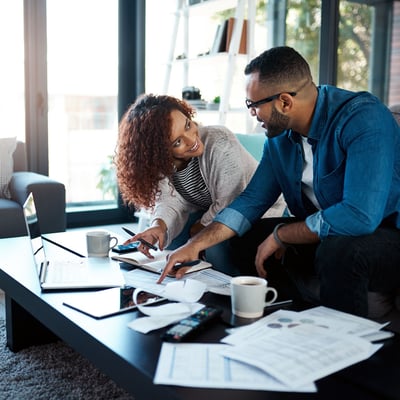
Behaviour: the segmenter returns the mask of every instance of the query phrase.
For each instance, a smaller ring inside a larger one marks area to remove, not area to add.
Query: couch
[[[36,173],[27,171],[27,157],[25,143],[19,141],[15,143],[11,143],[11,138],[0,139],[1,152],[0,157],[0,174],[3,174],[1,183],[4,183],[4,175],[7,167],[12,167],[11,176],[7,186],[3,186],[0,192],[0,238],[23,236],[27,234],[24,217],[23,218],[22,206],[30,192],[34,194],[38,217],[40,222],[41,233],[48,233],[65,231],[66,227],[66,216],[65,207],[66,203],[65,188],[63,184],[43,175]],[[9,152],[6,151],[7,143],[10,144]],[[12,157],[12,159],[4,159],[7,157]]]

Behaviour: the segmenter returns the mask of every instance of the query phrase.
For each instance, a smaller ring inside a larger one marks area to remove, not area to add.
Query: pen
[[[272,303],[266,307],[273,307],[289,305],[294,301],[292,300],[283,300],[285,301],[281,301],[273,303]]]
[[[195,260],[194,260],[181,263],[178,263],[174,265],[173,270],[175,270],[179,269],[183,267],[193,266],[199,264],[201,260],[199,259]]]
[[[139,238],[138,237],[138,241],[139,241],[144,245],[154,250],[158,250],[157,247],[143,239]],[[122,227],[123,230],[127,233],[132,236],[135,236],[135,233],[128,229],[129,228]]]
[[[176,271],[181,268],[186,267],[193,266],[198,264],[202,261],[200,259],[196,259],[196,260],[189,261],[181,263],[178,263],[173,266],[172,270],[175,271]],[[161,273],[162,273],[164,269],[165,268],[161,268],[156,272]]]

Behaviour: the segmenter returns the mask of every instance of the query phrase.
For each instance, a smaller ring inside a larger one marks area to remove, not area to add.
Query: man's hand
[[[169,254],[167,263],[157,283],[161,283],[165,277],[173,268],[175,264],[185,262],[192,261],[198,259],[200,252],[214,245],[230,238],[234,236],[234,231],[222,224],[217,222],[213,222],[203,229],[195,236],[189,240],[186,244]],[[181,268],[177,272],[175,277],[180,278],[184,275],[185,269]]]
[[[274,254],[279,260],[283,255],[285,250],[279,246],[279,244],[275,240],[272,234],[271,234],[258,246],[255,261],[255,265],[259,276],[266,279],[267,274],[264,268],[264,263],[268,258]]]
[[[169,273],[173,271],[173,268],[176,264],[190,261],[195,260],[199,258],[199,252],[193,244],[189,242],[179,248],[167,256],[167,263],[163,270],[161,275],[157,282],[157,283],[161,283],[167,275]],[[182,267],[184,268],[179,268],[175,275],[176,278],[179,279],[183,277],[185,272],[189,267]]]
[[[306,222],[294,222],[296,223],[282,224],[280,225],[276,234],[280,243],[275,239],[273,233],[268,236],[258,247],[255,262],[257,271],[260,277],[266,277],[266,272],[264,268],[264,263],[268,258],[274,254],[277,259],[281,259],[286,250],[285,244],[306,244],[317,243],[319,239],[318,235],[310,231],[305,223]]]

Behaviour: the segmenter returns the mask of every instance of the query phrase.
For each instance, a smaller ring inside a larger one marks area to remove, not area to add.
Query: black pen
[[[181,268],[186,267],[193,266],[198,264],[202,261],[200,259],[196,259],[196,260],[189,261],[175,264],[172,269],[175,270],[177,270]]]
[[[136,239],[141,242],[144,245],[154,250],[158,250],[157,247],[152,244],[141,238]],[[121,228],[127,233],[132,236],[135,236],[136,234],[130,230],[124,227]]]
[[[196,260],[189,261],[175,264],[172,268],[172,271],[176,271],[180,269],[180,268],[192,266],[199,264],[201,261],[200,259],[196,259]],[[160,268],[158,271],[158,273],[162,273],[164,269],[165,268]]]

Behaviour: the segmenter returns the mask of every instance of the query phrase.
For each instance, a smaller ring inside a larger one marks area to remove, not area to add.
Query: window
[[[25,130],[24,65],[24,43],[23,36],[24,32],[23,17],[23,0],[16,0],[12,1],[0,1],[0,46],[2,54],[1,61],[0,88],[0,116],[1,124],[0,137],[7,137],[16,136],[20,141],[25,141]]]
[[[311,0],[306,2],[299,0],[288,0],[285,18],[285,24],[286,28],[285,37],[280,37],[280,42],[274,44],[286,44],[295,48],[303,54],[310,64],[311,70],[316,83],[326,83],[336,85],[345,89],[355,91],[367,90],[379,97],[383,102],[387,102],[390,81],[396,79],[396,74],[389,71],[391,49],[390,36],[392,25],[392,11],[393,3],[383,0],[377,0],[372,2],[368,0],[356,0],[352,1],[338,0],[325,1],[317,0]],[[271,0],[275,5],[279,2]]]
[[[311,0],[306,2],[297,0],[289,0],[288,3],[286,21],[286,45],[293,47],[303,55],[310,65],[311,72],[315,82],[319,82],[319,52],[321,29],[321,0]]]
[[[118,130],[117,99],[118,85],[118,2],[106,0],[47,0],[47,36],[48,110],[49,176],[64,183],[66,187],[68,210],[73,211],[83,207],[92,208],[117,207],[117,186],[112,161]]]

